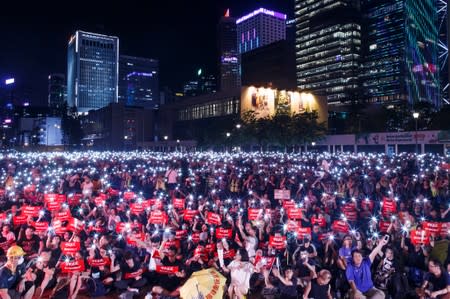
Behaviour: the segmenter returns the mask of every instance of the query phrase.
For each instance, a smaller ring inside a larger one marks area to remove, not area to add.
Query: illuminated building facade
[[[362,6],[364,21],[364,46],[363,50],[365,58],[362,66],[361,77],[363,83],[364,97],[368,102],[380,102],[385,103],[389,102],[406,101],[410,104],[426,101],[431,103],[436,107],[441,106],[440,95],[440,90],[438,54],[438,33],[437,0],[362,0]]]
[[[295,48],[296,54],[296,64],[297,86],[300,90],[310,91],[319,96],[324,96],[330,105],[346,103],[358,98],[359,88],[359,69],[361,57],[361,30],[360,9],[357,1],[351,0],[295,0],[296,36]]]
[[[218,63],[220,72],[219,85],[219,90],[228,90],[240,87],[241,83],[239,68],[239,57],[237,49],[237,30],[236,19],[229,15],[229,9],[227,12],[220,20],[218,26],[218,41],[219,59]]]
[[[86,112],[104,107],[111,103],[118,102],[118,77],[119,39],[115,37],[80,31],[76,31],[68,43],[67,72],[67,99],[69,107],[77,107],[78,112]]]
[[[159,86],[159,65],[157,60],[145,58],[120,55],[119,64],[119,102],[122,102],[130,106],[138,106],[148,108],[158,108],[160,103]]]
[[[277,41],[286,39],[286,15],[281,13],[261,8],[256,10],[236,20],[237,30],[237,38],[238,50],[240,54],[250,51],[259,47],[264,46]]]

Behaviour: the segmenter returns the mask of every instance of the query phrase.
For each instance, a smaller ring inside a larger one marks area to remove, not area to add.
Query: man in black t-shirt
[[[114,254],[111,255],[111,271],[112,273],[116,272],[120,270],[122,273],[122,278],[115,282],[114,286],[118,289],[122,291],[128,290],[126,291],[133,293],[139,293],[139,289],[146,285],[147,281],[144,277],[142,277],[143,272],[143,268],[141,267],[140,263],[136,262],[131,252],[127,251],[124,256],[124,260],[123,263],[116,263],[116,259]]]
[[[421,299],[425,293],[432,298],[448,298],[450,293],[450,276],[447,271],[446,272],[439,260],[431,258],[428,264],[429,273],[425,273],[424,282],[420,290]],[[428,289],[431,284],[432,288]]]
[[[153,287],[152,292],[162,295],[175,297],[179,295],[178,289],[186,275],[182,262],[176,258],[177,247],[171,246],[166,253],[162,255],[162,261],[161,259],[162,266],[169,267],[178,267],[178,271],[174,274],[164,274],[162,273],[159,279],[159,286]]]
[[[34,258],[38,256],[39,248],[43,245],[42,241],[38,236],[34,234],[35,230],[33,227],[27,227],[25,231],[25,236],[21,237],[17,242],[17,245],[21,247],[24,251],[26,255],[26,259],[29,260]]]

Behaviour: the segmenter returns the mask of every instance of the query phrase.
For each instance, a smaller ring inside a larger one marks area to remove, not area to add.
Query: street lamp
[[[414,120],[415,118],[415,152],[418,153],[418,138],[417,134],[418,128],[418,122],[419,114],[418,112],[414,112],[413,115]]]
[[[165,141],[164,150],[165,153],[167,146],[168,148],[167,139],[168,141],[168,136],[166,135],[163,137]]]
[[[241,124],[236,124],[236,128],[239,129],[241,128]]]

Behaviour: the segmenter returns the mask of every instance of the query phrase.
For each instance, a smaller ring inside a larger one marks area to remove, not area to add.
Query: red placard
[[[79,204],[82,197],[82,194],[77,193],[75,194],[71,195],[73,196],[68,197],[68,204],[72,206],[75,206]]]
[[[80,242],[63,242],[65,241],[61,242],[60,247],[63,254],[73,255],[79,251],[80,251]]]
[[[79,259],[77,260],[76,260],[68,262],[64,262],[60,263],[60,267],[63,273],[68,273],[81,272],[85,271],[84,259]]]
[[[131,213],[134,214],[138,215],[144,211],[144,209],[145,209],[143,204],[141,203],[132,203],[130,206]]]
[[[211,253],[215,251],[216,249],[216,245],[213,243],[208,243],[207,245],[206,243],[205,250],[206,251],[209,253]]]
[[[119,190],[114,190],[116,189],[109,188],[108,192],[110,196],[119,196],[119,192],[120,194]]]
[[[206,221],[208,224],[217,225],[221,225],[221,218],[219,214],[211,212],[208,212],[207,214]]]
[[[292,200],[284,200],[283,203],[283,208],[286,210],[288,210],[292,208],[296,208],[296,205],[294,201]]]
[[[124,192],[123,194],[123,198],[128,201],[129,201],[135,198],[135,196],[136,196],[134,192],[127,191],[129,192]]]
[[[46,204],[47,209],[50,211],[57,211],[61,209],[61,203],[57,201],[51,201]]]
[[[257,220],[258,218],[262,213],[262,209],[258,209],[250,208],[248,210],[248,220],[252,221],[253,220]]]
[[[287,214],[289,219],[299,220],[302,219],[302,210],[299,208],[291,208],[287,209]]]
[[[57,220],[63,221],[67,221],[72,218],[70,211],[71,210],[64,210],[66,211],[59,212],[55,214],[54,219]]]
[[[344,214],[348,221],[356,221],[357,219],[357,212],[355,211],[344,211]]]
[[[137,245],[135,239],[143,241],[145,240],[145,234],[144,234],[140,232],[139,233],[135,233],[130,236],[127,237],[127,243],[132,246],[136,246]]]
[[[13,225],[16,226],[24,224],[28,223],[27,222],[28,217],[25,215],[21,215],[19,216],[15,216],[11,217],[13,218]]]
[[[183,198],[173,198],[173,199],[172,203],[174,208],[177,209],[184,209],[185,207],[185,199]]]
[[[198,210],[190,210],[186,209],[183,214],[183,218],[185,221],[189,221],[193,219],[199,212]]]
[[[141,276],[143,274],[143,270],[141,269],[140,269],[136,271],[131,273],[125,273],[124,275],[124,279],[131,279]]]
[[[97,196],[99,197],[95,197],[94,200],[96,206],[105,206],[105,199],[103,197]]]
[[[32,226],[35,228],[36,232],[40,233],[45,232],[47,232],[49,224],[48,222],[33,222]]]
[[[255,258],[254,265],[257,266],[259,265],[264,268],[268,269],[272,268],[272,267],[274,263],[276,258],[274,257],[256,256]]]
[[[177,248],[180,248],[180,241],[178,240],[167,240],[164,244],[164,249],[168,249],[173,246]]]
[[[107,257],[102,258],[97,259],[89,258],[87,259],[88,263],[91,267],[96,267],[109,266],[110,264],[110,259]]]
[[[57,195],[59,194],[51,193],[46,193],[48,194],[44,194],[44,202],[47,204],[51,202],[56,202],[57,200]]]
[[[232,236],[232,229],[216,228],[216,238],[219,239],[225,238],[230,239]]]
[[[391,215],[391,214],[395,214],[397,209],[396,204],[397,203],[393,200],[385,197],[383,198],[382,215],[385,217],[387,217]]]
[[[333,231],[344,233],[348,233],[349,231],[349,226],[347,222],[340,220],[335,220],[332,225],[331,227]]]
[[[314,224],[318,224],[320,227],[324,227],[326,226],[326,222],[325,218],[317,218],[313,217],[311,218],[311,222],[314,226]]]
[[[270,236],[269,239],[269,245],[275,248],[280,250],[285,248],[286,246],[286,236]]]
[[[291,198],[290,195],[290,190],[280,189],[275,189],[274,192],[274,198],[276,199],[289,200]]]
[[[306,237],[311,237],[311,228],[309,227],[299,227],[297,230],[297,237],[298,239],[302,239]]]
[[[157,265],[156,268],[156,272],[162,274],[174,274],[178,272],[178,266],[169,266]]]
[[[64,194],[57,194],[56,199],[58,202],[62,203],[66,202],[67,198],[68,197]]]
[[[431,235],[435,236],[439,234],[440,234],[442,227],[442,223],[436,222],[431,222],[424,221],[422,224],[423,229]]]
[[[39,212],[41,208],[42,207],[34,206],[30,206],[24,205],[21,210],[22,211],[22,215],[34,217],[38,217],[39,216]]]
[[[196,232],[195,234],[194,232],[191,236],[192,240],[194,243],[198,243],[200,240],[200,233]]]
[[[179,239],[183,239],[183,238],[187,237],[187,230],[177,230],[175,236],[175,238],[179,240]]]
[[[380,220],[379,225],[380,232],[386,233],[387,232],[390,225],[390,222],[385,221],[381,221]]]
[[[150,207],[154,207],[159,210],[163,210],[164,204],[163,206],[163,202],[159,199],[150,199],[149,198],[148,203]]]
[[[411,242],[411,243],[416,244],[422,244],[429,245],[430,241],[430,234],[424,230],[411,230],[410,234]]]
[[[168,217],[166,213],[162,211],[154,210],[156,211],[151,212],[150,219],[149,217],[149,222],[152,224],[160,224],[158,225],[166,224],[168,221]]]

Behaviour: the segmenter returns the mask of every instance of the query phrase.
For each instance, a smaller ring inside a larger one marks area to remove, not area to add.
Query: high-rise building
[[[286,38],[286,15],[281,13],[261,8],[256,10],[236,20],[237,28],[237,38],[238,50],[240,54],[250,51],[257,48]]]
[[[364,98],[370,102],[392,103],[398,101],[407,101],[412,105],[418,102],[426,101],[431,103],[436,107],[440,107],[440,88],[438,58],[438,33],[437,0],[362,0],[362,7],[364,22],[363,30],[364,34],[363,46],[364,59],[361,76]]]
[[[329,104],[333,105],[352,101],[358,98],[359,83],[358,79],[359,71],[361,43],[361,33],[359,1],[351,0],[295,0],[296,33],[296,62],[297,84],[299,89],[312,92],[316,95],[325,96]]]
[[[119,39],[116,37],[80,31],[76,31],[74,35],[70,38],[68,45],[68,57],[67,61],[68,65],[67,76],[67,99],[69,107],[76,107],[79,112],[88,112],[89,110],[101,108],[118,101],[118,75]]]
[[[157,60],[145,58],[120,55],[119,64],[119,101],[131,106],[139,106],[147,108],[158,108],[160,103],[159,86],[159,64]]]
[[[241,84],[241,81],[239,69],[239,58],[237,46],[237,30],[236,19],[230,16],[229,9],[226,13],[220,20],[218,26],[218,40],[219,60],[220,80],[219,85],[220,90],[227,90],[239,88]]]
[[[48,106],[51,107],[61,107],[66,100],[66,82],[65,75],[63,74],[51,74],[48,78]]]

